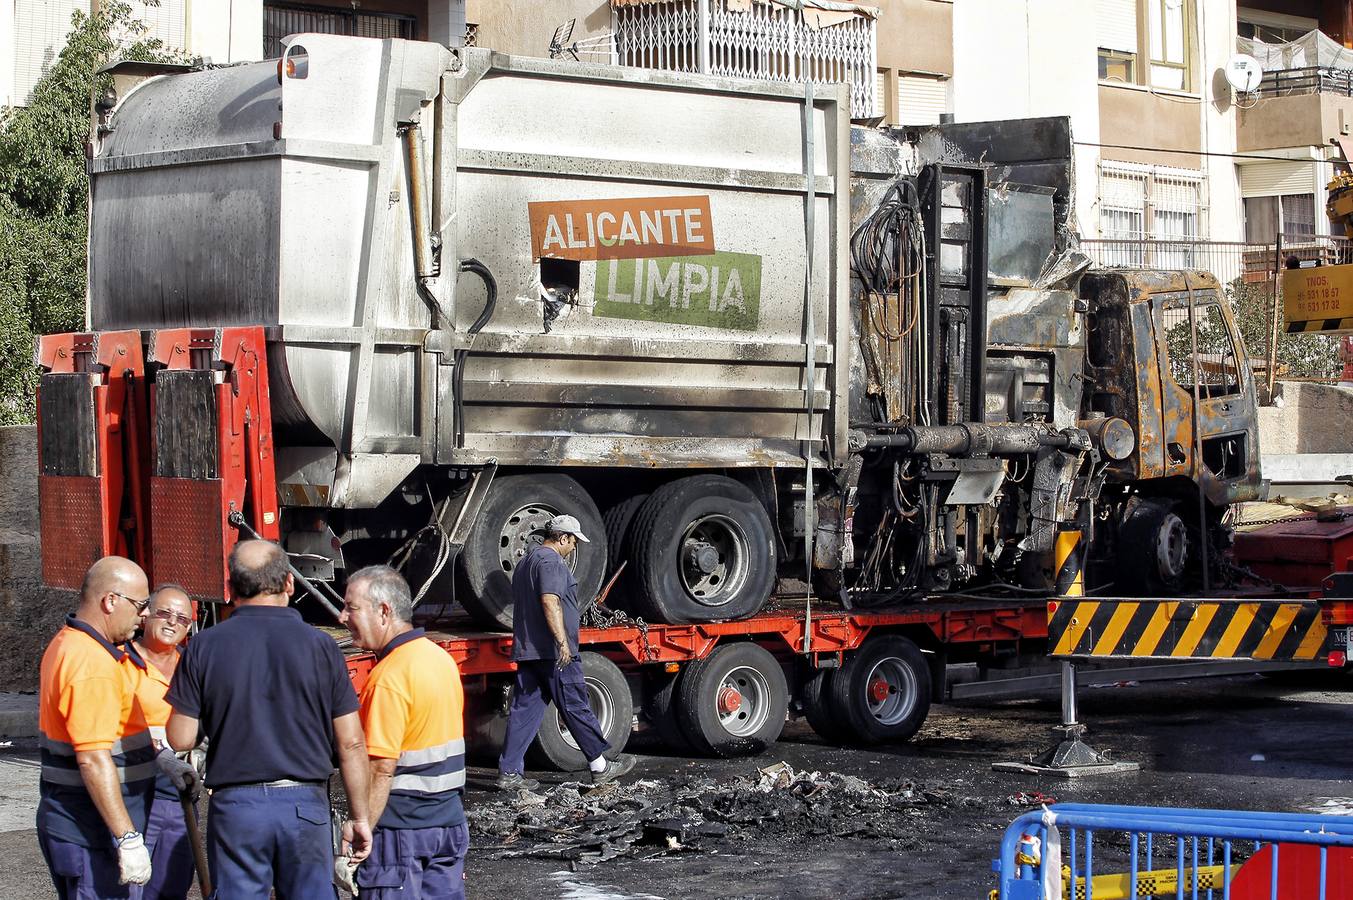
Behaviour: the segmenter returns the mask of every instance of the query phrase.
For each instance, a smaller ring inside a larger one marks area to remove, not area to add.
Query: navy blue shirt
[[[177,712],[198,718],[209,741],[206,782],[212,788],[285,779],[316,782],[327,780],[335,766],[333,719],[358,711],[358,702],[341,653],[332,638],[305,623],[297,611],[286,607],[241,606],[224,622],[207,629],[190,641],[173,676],[166,699]]]
[[[558,656],[557,643],[547,624],[540,595],[548,593],[557,595],[561,599],[562,615],[571,654],[576,658],[578,654],[578,637],[580,614],[577,597],[577,582],[563,557],[553,549],[541,546],[531,551],[514,570],[512,582],[513,602],[513,641],[512,660],[523,661],[544,659],[553,660]]]

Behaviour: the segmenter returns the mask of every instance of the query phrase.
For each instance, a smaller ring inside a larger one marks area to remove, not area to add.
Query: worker
[[[173,709],[166,731],[170,746],[182,752],[199,744],[199,731],[207,737],[206,785],[212,789],[207,842],[208,864],[218,900],[266,899],[274,889],[278,900],[308,900],[337,896],[333,886],[334,858],[327,783],[336,756],[351,810],[352,857],[359,862],[369,851],[367,755],[357,711],[357,699],[335,640],[305,623],[289,603],[295,587],[284,551],[272,542],[253,540],[236,544],[228,558],[228,579],[234,606],[228,618],[193,638],[182,655],[166,698]]]
[[[348,579],[341,618],[357,647],[374,652],[378,660],[360,694],[360,713],[370,764],[369,814],[375,824],[370,857],[356,870],[355,883],[363,900],[392,900],[396,898],[465,898],[463,867],[470,839],[461,798],[465,782],[464,705],[459,669],[451,656],[412,625],[413,601],[407,581],[388,566],[371,566],[354,572]]]
[[[153,738],[159,748],[167,747],[165,730],[172,710],[164,698],[179,660],[182,642],[187,638],[194,616],[192,601],[181,586],[166,583],[152,593],[141,637],[133,642],[134,648],[146,664],[144,677],[139,681],[138,696]],[[152,876],[143,889],[142,900],[183,900],[188,894],[194,875],[193,851],[177,787],[163,773],[156,779],[156,788],[144,837],[152,860]]]
[[[580,615],[576,581],[566,562],[580,542],[589,543],[576,516],[558,515],[546,522],[544,541],[517,564],[512,580],[512,594],[514,603],[512,660],[517,664],[506,736],[500,759],[497,786],[500,790],[534,790],[540,783],[524,776],[524,751],[536,735],[551,700],[587,760],[593,785],[613,781],[633,769],[635,758],[623,754],[610,761],[604,754],[610,747],[590,706],[578,646]]]
[[[142,569],[129,559],[109,555],[95,562],[86,572],[79,593],[78,607],[46,648],[40,667],[39,717],[41,770],[37,826],[39,844],[60,899],[139,897],[139,887],[152,877],[152,860],[143,836],[158,769],[190,789],[192,780],[172,753],[158,758],[136,690],[145,664],[128,645],[149,605],[147,577]]]

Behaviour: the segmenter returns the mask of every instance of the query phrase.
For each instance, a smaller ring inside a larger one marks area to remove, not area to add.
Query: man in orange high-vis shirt
[[[370,818],[375,824],[370,855],[357,871],[355,881],[363,900],[388,900],[392,898],[465,898],[463,870],[469,839],[461,797],[465,783],[463,690],[458,669],[450,655],[412,626],[413,603],[407,582],[389,566],[373,566],[356,571],[348,580],[342,618],[358,647],[376,652],[378,660],[361,694],[359,711],[370,757]]]
[[[145,675],[138,685],[138,697],[157,747],[167,747],[165,728],[173,711],[165,697],[194,617],[193,603],[181,586],[164,583],[153,592],[141,636],[133,642],[133,647],[145,662]],[[146,844],[151,855],[153,872],[142,893],[141,900],[184,900],[190,890],[194,874],[193,851],[181,802],[178,782],[165,770],[156,779],[156,789],[145,832]],[[185,787],[193,801],[200,794],[196,769],[179,759],[191,782]]]
[[[40,669],[39,726],[41,734],[40,800],[36,818],[39,843],[60,900],[140,896],[132,886],[146,883],[151,874],[151,861],[142,836],[157,772],[155,748],[135,692],[143,664],[122,644],[134,635],[149,602],[146,574],[134,562],[118,557],[104,557],[89,568],[81,588],[78,607],[45,650]]]

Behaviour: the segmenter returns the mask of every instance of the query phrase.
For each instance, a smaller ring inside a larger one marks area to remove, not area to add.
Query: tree
[[[37,375],[32,359],[35,335],[81,329],[84,321],[88,181],[85,168],[85,146],[89,135],[91,95],[106,86],[96,71],[110,60],[170,61],[178,57],[152,36],[124,1],[102,2],[93,14],[74,13],[67,45],[35,87],[29,106],[7,108],[0,118],[0,425],[32,422],[35,410],[34,393]]]

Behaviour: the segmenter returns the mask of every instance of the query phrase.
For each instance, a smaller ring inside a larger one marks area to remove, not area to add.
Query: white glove
[[[142,834],[138,832],[131,832],[117,840],[117,847],[119,871],[119,883],[141,885],[149,882],[152,872],[151,859]]]
[[[339,888],[355,897],[358,896],[358,888],[355,882],[355,875],[358,864],[353,863],[350,857],[340,855],[335,858],[334,875],[334,884]]]
[[[201,782],[196,768],[191,764],[181,759],[170,748],[164,748],[156,757],[156,762],[161,772],[167,776],[180,793],[187,792],[192,800],[196,801],[200,793]]]

